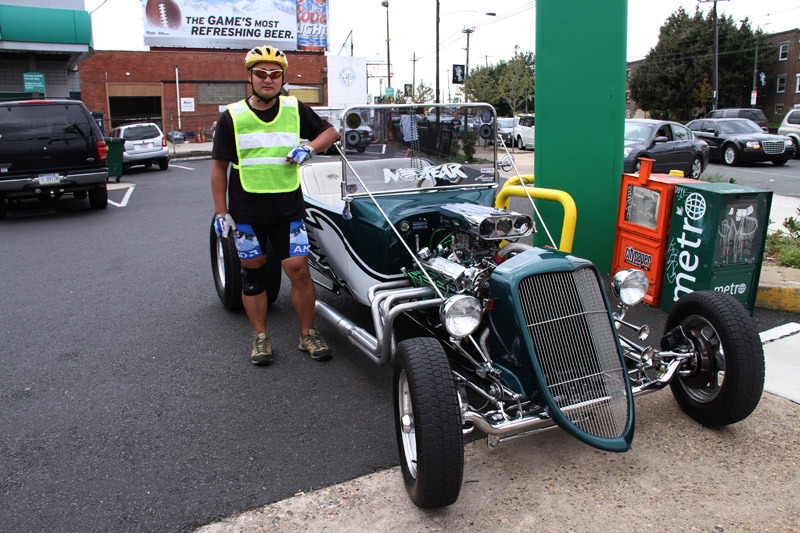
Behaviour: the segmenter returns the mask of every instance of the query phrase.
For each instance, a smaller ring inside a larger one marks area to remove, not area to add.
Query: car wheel
[[[158,162],[160,170],[165,170],[168,168],[169,164],[169,158],[167,157],[163,157],[165,158],[161,158]]]
[[[693,161],[690,168],[689,176],[693,179],[699,179],[703,171],[703,166],[701,158],[697,157]]]
[[[788,160],[786,159],[781,159],[777,160],[772,160],[772,163],[776,166],[781,166],[787,163]]]
[[[639,173],[641,169],[641,161],[637,160],[637,161],[634,167],[634,173]]]
[[[738,161],[739,156],[737,148],[734,145],[730,144],[723,147],[723,163],[726,165],[731,166],[735,165]]]
[[[516,139],[516,146],[522,149],[525,149],[524,143],[521,137],[519,135]]]
[[[362,153],[366,151],[367,146],[358,146],[357,148],[356,146],[356,150],[358,153]]]
[[[0,220],[7,218],[8,208],[8,206],[6,200],[4,196],[0,195]]]
[[[690,416],[702,424],[713,426],[723,426],[743,420],[757,407],[763,391],[765,366],[763,350],[758,334],[745,308],[731,296],[713,291],[697,291],[683,296],[669,313],[665,327],[665,332],[680,326],[694,345],[694,355],[671,383],[672,392],[681,408]]]
[[[794,147],[794,159],[800,159],[800,141],[797,140],[799,139],[792,138],[792,140]]]
[[[105,184],[101,186],[91,189],[88,193],[90,208],[95,210],[106,209],[108,200],[107,188]]]
[[[223,239],[217,236],[214,227],[213,219],[210,229],[210,250],[212,271],[216,290],[219,298],[225,308],[231,310],[239,310],[243,308],[242,299],[242,287],[241,264],[238,256],[233,238]],[[278,296],[282,280],[280,263],[269,246],[265,252],[267,257],[267,275],[266,288],[268,304],[274,303]]]
[[[462,483],[464,456],[460,402],[446,354],[437,340],[433,338],[413,338],[401,342],[398,346],[394,365],[393,388],[396,433],[402,473],[406,489],[414,504],[422,508],[436,508],[450,505],[457,500]]]

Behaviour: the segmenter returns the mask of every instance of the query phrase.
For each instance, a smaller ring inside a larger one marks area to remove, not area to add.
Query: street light
[[[440,68],[440,56],[439,39],[440,17],[440,0],[437,0],[436,5],[436,96],[435,103],[440,103],[440,76],[439,72]],[[479,11],[468,10],[464,11],[458,11],[446,13],[446,15],[465,12],[479,13],[483,13]],[[496,16],[496,13],[492,12],[485,12],[484,15],[489,16]],[[467,33],[468,39],[469,41],[469,33]]]
[[[388,0],[382,0],[381,5],[386,8],[387,30],[387,36],[386,40],[387,46],[387,88],[391,88],[391,72],[390,49],[389,24],[389,4]],[[389,97],[389,103],[391,103],[391,97]]]

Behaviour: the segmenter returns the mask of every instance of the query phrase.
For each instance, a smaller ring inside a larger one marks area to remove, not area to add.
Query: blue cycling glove
[[[287,155],[286,160],[291,163],[300,165],[304,162],[313,157],[315,151],[309,146],[305,145],[291,150]]]
[[[232,233],[236,231],[236,225],[230,214],[226,213],[224,214],[216,214],[214,220],[214,226],[217,236],[223,238],[228,238]]]

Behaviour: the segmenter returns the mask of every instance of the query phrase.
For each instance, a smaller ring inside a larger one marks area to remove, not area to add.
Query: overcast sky
[[[469,53],[469,66],[491,64],[512,57],[515,44],[523,51],[535,51],[535,2],[528,0],[507,0],[500,2],[472,0],[440,0],[440,84],[446,101],[452,65],[466,63],[466,35],[461,31],[465,27],[474,27],[475,31],[470,34]],[[435,0],[389,0],[389,31],[393,86],[401,88],[415,77],[417,85],[421,80],[432,87],[435,82]],[[367,57],[369,75],[386,75],[386,8],[381,6],[381,0],[330,0],[329,45],[331,54],[350,55],[350,42],[348,36],[352,30],[353,55]],[[147,50],[143,43],[142,0],[84,0],[86,9],[91,12],[95,50]],[[680,0],[628,0],[628,61],[642,59],[657,42],[659,29],[669,15],[681,7],[691,14],[698,5],[704,13],[712,9],[712,3]],[[732,16],[737,22],[747,17],[754,28],[759,27],[769,34],[800,27],[800,0],[730,0],[718,2],[718,12]],[[379,89],[379,77],[370,81],[370,91],[377,93]],[[414,53],[418,60],[413,73]],[[497,16],[487,16],[485,12],[495,12]],[[570,3],[564,2],[565,9],[570,9]]]

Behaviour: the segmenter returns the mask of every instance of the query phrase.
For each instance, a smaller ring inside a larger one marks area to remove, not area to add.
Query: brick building
[[[766,35],[764,39],[769,45],[760,47],[758,63],[762,67],[757,76],[763,71],[765,84],[761,86],[761,80],[757,79],[758,94],[755,107],[763,110],[773,128],[782,121],[789,109],[800,106],[800,28]],[[627,87],[626,118],[639,118],[649,116],[647,111],[640,109],[638,105],[630,96],[629,85],[632,73],[639,67],[644,64],[645,60],[627,63]]]
[[[172,48],[154,48],[146,52],[114,51],[95,51],[93,57],[80,63],[80,98],[92,112],[102,113],[105,130],[123,123],[142,120],[158,122],[164,131],[199,132],[212,126],[225,105],[246,97],[250,92],[243,61],[247,50],[219,50]],[[324,53],[286,51],[289,64],[285,79],[290,93],[308,104],[323,106],[327,104],[327,63]]]

